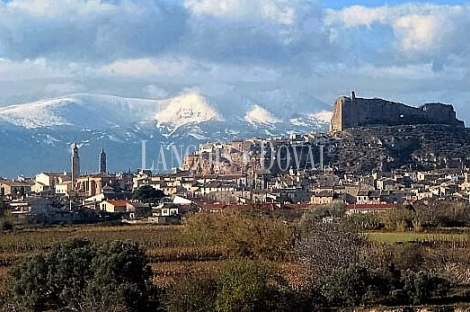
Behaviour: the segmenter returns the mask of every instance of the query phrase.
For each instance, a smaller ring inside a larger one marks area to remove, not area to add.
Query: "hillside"
[[[328,156],[328,161],[333,167],[337,167],[354,172],[369,172],[382,166],[383,170],[401,168],[428,169],[463,166],[462,164],[470,164],[470,156],[468,152],[470,148],[470,129],[466,128],[443,125],[407,125],[409,126],[377,127],[363,127],[350,129],[332,134]]]

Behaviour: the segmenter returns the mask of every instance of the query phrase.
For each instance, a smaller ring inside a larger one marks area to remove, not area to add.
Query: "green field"
[[[408,232],[370,232],[365,234],[368,239],[385,243],[392,243],[418,241],[435,242],[433,241],[442,242],[456,242],[469,241],[470,235],[465,233],[464,234],[460,233],[452,234],[454,233],[430,233]]]

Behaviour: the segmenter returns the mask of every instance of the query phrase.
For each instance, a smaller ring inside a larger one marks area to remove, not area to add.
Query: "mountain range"
[[[251,99],[233,99],[230,103],[195,92],[190,91],[171,98],[159,100],[128,98],[107,95],[85,94],[74,94],[63,97],[0,107],[0,131],[1,137],[0,176],[32,175],[42,171],[69,171],[70,163],[70,147],[75,141],[80,149],[82,172],[97,172],[99,151],[104,148],[108,155],[108,167],[111,171],[134,170],[142,167],[143,162],[142,141],[145,141],[146,154],[145,161],[149,167],[152,161],[162,164],[158,169],[164,169],[159,149],[163,149],[166,156],[166,167],[173,167],[179,164],[169,161],[171,146],[176,145],[179,150],[205,142],[220,142],[257,137],[265,137],[317,131],[326,131],[331,114],[328,106],[312,103],[311,110],[271,105],[269,96],[262,103]]]

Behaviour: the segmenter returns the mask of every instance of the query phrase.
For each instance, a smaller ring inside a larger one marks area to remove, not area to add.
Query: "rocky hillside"
[[[470,129],[466,128],[443,125],[408,125],[406,126],[372,127],[364,127],[351,129],[331,134],[327,157],[328,161],[332,166],[355,172],[367,172],[382,167],[383,169],[404,168],[425,169],[455,167],[470,163]]]

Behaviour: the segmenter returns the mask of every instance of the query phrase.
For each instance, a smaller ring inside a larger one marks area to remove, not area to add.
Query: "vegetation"
[[[141,201],[145,203],[152,203],[157,202],[165,196],[164,192],[162,190],[158,190],[149,185],[143,185],[134,191],[132,195],[132,199]]]
[[[12,231],[14,229],[14,225],[13,224],[10,220],[5,219],[1,221],[1,230],[4,231]]]
[[[280,219],[274,218],[259,211],[245,211],[241,212],[228,212],[220,214],[216,214],[204,213],[192,215],[186,222],[186,234],[197,241],[206,243],[214,243],[224,247],[226,257],[238,257],[254,259],[280,261],[289,259],[292,252],[291,247],[294,241],[295,232],[294,227],[284,222]]]
[[[148,259],[144,251],[136,243],[117,241],[96,244],[84,239],[72,239],[54,247],[50,253],[36,255],[22,259],[11,271],[7,284],[8,307],[15,309],[38,311],[58,310],[79,311],[148,311],[155,292],[151,279],[152,275]]]
[[[444,302],[470,303],[470,269],[468,231],[464,228],[445,229],[429,225],[420,209],[404,209],[393,215],[386,213],[352,218],[344,215],[344,207],[335,204],[322,206],[305,214],[300,221],[287,222],[280,214],[272,214],[256,210],[188,215],[183,225],[173,226],[140,225],[112,226],[100,225],[41,228],[24,228],[16,224],[14,230],[0,232],[0,280],[3,287],[0,303],[6,311],[268,311],[320,311],[332,306],[350,307],[357,306],[426,304]],[[366,230],[364,225],[375,218],[381,225],[381,232]],[[408,219],[412,221],[403,227],[394,226]],[[422,226],[421,230],[414,229],[418,219]]]

